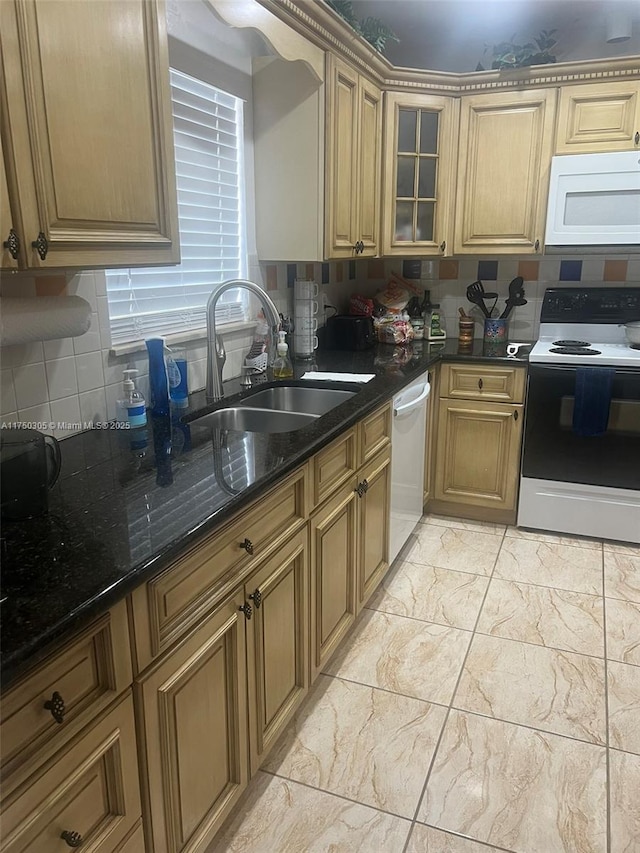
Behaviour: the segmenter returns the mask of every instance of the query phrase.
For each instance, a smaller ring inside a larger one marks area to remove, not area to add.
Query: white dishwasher
[[[393,561],[413,531],[423,512],[425,450],[428,398],[431,391],[427,372],[401,391],[393,400],[392,428],[390,550],[389,562]]]

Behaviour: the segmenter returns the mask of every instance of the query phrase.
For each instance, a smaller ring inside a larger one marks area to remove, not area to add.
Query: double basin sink
[[[294,431],[309,425],[331,410],[355,395],[357,391],[322,387],[322,388],[285,384],[254,391],[230,407],[221,408],[190,420],[190,423],[209,428],[251,432],[278,433]]]

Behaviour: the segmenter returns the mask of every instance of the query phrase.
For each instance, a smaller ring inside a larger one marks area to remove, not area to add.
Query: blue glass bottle
[[[153,338],[146,341],[149,358],[149,374],[151,413],[155,416],[165,416],[169,414],[170,407],[168,378],[165,357],[165,341],[161,338]]]

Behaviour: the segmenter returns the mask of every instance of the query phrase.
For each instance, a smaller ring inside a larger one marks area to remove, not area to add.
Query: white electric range
[[[541,315],[540,336],[530,354],[518,517],[518,525],[538,529],[640,543],[640,351],[626,342],[624,323],[640,319],[640,288],[549,288],[545,293]]]

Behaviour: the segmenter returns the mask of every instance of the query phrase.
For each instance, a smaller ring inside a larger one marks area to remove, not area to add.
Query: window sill
[[[205,327],[188,331],[184,331],[162,336],[168,347],[179,345],[195,341],[205,341],[207,336]],[[137,340],[113,345],[110,349],[110,354],[114,356],[119,356],[133,353],[146,351],[146,344],[144,340]],[[249,331],[254,329],[257,324],[257,320],[250,320],[240,322],[228,323],[218,326],[218,333],[222,334],[239,331]]]

